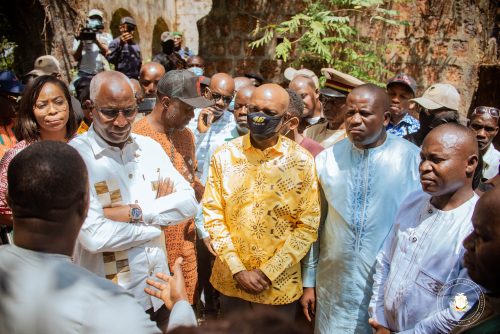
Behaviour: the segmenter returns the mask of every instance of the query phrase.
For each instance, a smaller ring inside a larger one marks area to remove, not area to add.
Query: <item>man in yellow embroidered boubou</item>
[[[252,95],[248,108],[248,125],[250,133],[230,141],[216,150],[210,162],[210,167],[203,200],[203,211],[206,228],[210,235],[213,247],[218,256],[215,261],[210,283],[221,293],[221,311],[224,317],[233,312],[240,312],[246,310],[275,309],[291,319],[295,317],[296,302],[302,294],[302,284],[300,262],[316,239],[320,216],[319,193],[313,158],[309,153],[294,142],[279,134],[288,121],[284,118],[289,102],[288,92],[276,84],[266,84],[257,88]]]

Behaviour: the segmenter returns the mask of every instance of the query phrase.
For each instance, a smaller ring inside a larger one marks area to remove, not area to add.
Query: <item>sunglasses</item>
[[[138,109],[136,105],[136,107],[123,109],[105,109],[97,108],[95,109],[107,119],[112,120],[113,120],[117,118],[120,112],[122,113],[125,118],[129,118],[134,117]]]
[[[233,98],[233,96],[224,96],[224,95],[212,92],[208,89],[207,90],[208,94],[209,92],[210,99],[214,101],[218,101],[221,99],[223,100],[224,104],[228,105],[232,100]]]
[[[482,106],[478,106],[480,107],[476,107],[472,113],[471,116],[476,114],[477,115],[489,114],[491,117],[495,118],[499,118],[500,116],[499,109],[492,107]]]

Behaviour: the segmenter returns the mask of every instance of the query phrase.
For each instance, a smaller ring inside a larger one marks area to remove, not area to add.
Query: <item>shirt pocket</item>
[[[428,273],[422,270],[420,270],[417,275],[416,280],[416,285],[423,289],[425,291],[429,294],[433,296],[437,296],[444,284],[443,282],[435,278]]]

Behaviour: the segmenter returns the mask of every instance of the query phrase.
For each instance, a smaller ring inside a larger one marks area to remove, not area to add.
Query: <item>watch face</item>
[[[131,212],[131,216],[132,220],[139,220],[141,217],[142,213],[141,209],[137,208],[132,208]]]

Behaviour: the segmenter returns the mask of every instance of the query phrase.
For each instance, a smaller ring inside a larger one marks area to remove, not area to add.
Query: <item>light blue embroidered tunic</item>
[[[387,134],[387,138],[383,144],[375,148],[363,150],[357,148],[346,138],[318,155],[316,161],[318,175],[328,206],[328,211],[325,223],[320,233],[319,246],[319,258],[316,274],[316,283],[317,303],[315,332],[324,334],[343,333],[373,333],[368,323],[368,306],[372,293],[373,275],[377,254],[393,224],[399,205],[408,194],[420,188],[418,167],[420,160],[418,147],[407,141],[391,134]],[[307,262],[305,275],[311,275],[307,271],[314,271],[314,266]],[[306,261],[314,263],[314,255]]]

